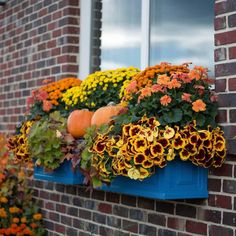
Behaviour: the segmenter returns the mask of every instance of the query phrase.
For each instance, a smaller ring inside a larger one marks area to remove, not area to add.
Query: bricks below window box
[[[130,195],[145,197],[155,199],[165,199],[163,200],[171,199],[208,198],[208,185],[207,187],[208,170],[204,168],[195,166],[191,163],[178,160],[170,162],[162,169],[157,169],[155,174],[149,178],[142,181],[132,180],[126,177],[116,177],[110,186],[103,186],[102,189],[108,191]]]
[[[40,180],[45,180],[49,181],[54,182],[65,184],[82,184],[83,182],[84,177],[83,176],[78,170],[73,171],[72,169],[72,165],[71,161],[69,161],[65,160],[60,166],[60,167],[51,172],[45,172],[43,168],[44,167],[41,167],[35,166],[34,171],[34,178]]]

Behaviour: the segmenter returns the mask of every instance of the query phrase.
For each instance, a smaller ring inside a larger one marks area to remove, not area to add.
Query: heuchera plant
[[[60,165],[66,158],[69,159],[73,157],[70,154],[72,148],[71,146],[74,141],[73,137],[66,133],[66,119],[62,117],[58,111],[50,114],[49,117],[45,117],[38,121],[33,125],[31,129],[28,137],[29,149],[31,157],[35,159],[36,165],[43,166],[45,169],[52,170],[60,166]]]

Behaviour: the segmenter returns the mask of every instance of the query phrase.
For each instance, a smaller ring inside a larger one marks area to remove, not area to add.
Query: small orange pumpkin
[[[69,116],[67,120],[67,129],[70,134],[75,138],[83,137],[86,132],[86,128],[90,127],[91,125],[91,120],[94,113],[88,110],[84,109],[85,110],[74,110]]]
[[[112,117],[118,115],[122,108],[120,105],[118,105],[108,104],[108,106],[102,107],[98,109],[95,111],[91,121],[91,125],[97,125],[95,126],[99,127],[103,124],[108,124],[112,119]]]

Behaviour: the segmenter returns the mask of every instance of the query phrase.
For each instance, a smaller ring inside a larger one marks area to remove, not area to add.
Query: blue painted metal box
[[[84,177],[80,172],[79,170],[73,171],[72,169],[72,165],[71,161],[65,160],[60,166],[60,167],[56,169],[52,172],[45,172],[43,168],[43,167],[34,166],[34,178],[40,180],[45,180],[49,181],[54,182],[65,184],[82,184],[83,182]]]
[[[202,198],[208,198],[208,170],[204,168],[195,166],[190,162],[186,162],[178,160],[173,161],[168,163],[167,166],[162,169],[157,169],[155,174],[149,178],[142,181],[134,180],[122,176],[116,177],[110,186],[103,186],[102,190],[125,194],[130,195],[138,196],[155,199],[161,199],[165,200],[172,199]]]

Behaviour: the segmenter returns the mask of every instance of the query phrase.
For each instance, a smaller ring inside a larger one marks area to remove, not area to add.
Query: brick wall
[[[0,8],[0,130],[6,132],[12,131],[16,123],[22,119],[25,111],[25,98],[29,95],[31,90],[40,85],[45,78],[56,80],[64,77],[71,76],[77,77],[79,68],[78,64],[79,48],[79,1],[75,0],[9,0],[6,5]]]
[[[216,17],[215,22],[215,42],[216,48],[215,52],[216,70],[216,91],[220,94],[219,101],[219,121],[225,130],[229,145],[227,162],[220,170],[211,170],[209,176],[209,199],[199,199],[175,201],[161,201],[116,194],[96,190],[92,193],[85,191],[85,187],[64,185],[41,181],[32,182],[35,192],[35,198],[39,200],[45,218],[45,222],[49,236],[64,235],[72,236],[101,235],[133,236],[139,235],[180,236],[200,235],[221,236],[236,236],[236,160],[235,141],[230,139],[236,135],[236,123],[235,119],[236,105],[236,57],[235,53],[236,41],[236,0],[217,0],[215,6]],[[70,75],[76,76],[78,71],[79,33],[79,6],[78,1],[68,0],[55,1],[51,0],[9,0],[5,7],[0,8],[0,130],[5,132],[13,129],[14,125],[22,117],[25,107],[25,99],[29,94],[30,90],[40,84],[42,79],[50,77],[55,80]],[[99,37],[99,20],[100,16],[98,10],[97,17],[97,34]],[[95,55],[99,50],[95,42],[94,51]],[[96,6],[101,7],[99,0]],[[96,32],[93,39],[96,43]]]
[[[215,73],[217,78],[216,85],[216,90],[219,94],[219,119],[225,131],[225,135],[229,138],[235,137],[236,133],[236,0],[228,0],[226,1],[216,1],[215,8],[215,12],[216,16],[215,21],[215,47],[216,45],[215,54]]]

